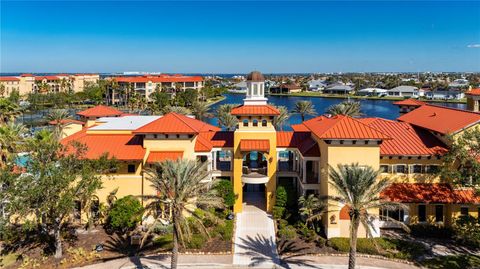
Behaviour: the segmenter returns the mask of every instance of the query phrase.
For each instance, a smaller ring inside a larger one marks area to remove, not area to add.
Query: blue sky
[[[337,2],[319,1],[302,2],[276,1],[257,2],[245,1],[179,2],[141,1],[52,1],[0,1],[0,72],[103,72],[134,71],[200,73],[242,73],[255,69],[265,72],[295,72],[420,71],[480,71],[480,2],[388,1],[341,1]]]

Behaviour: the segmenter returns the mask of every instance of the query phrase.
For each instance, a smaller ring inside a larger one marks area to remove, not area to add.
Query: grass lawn
[[[14,253],[8,253],[10,254],[0,256],[0,266],[1,268],[5,268],[5,267],[13,265],[16,261],[19,256],[18,254]]]
[[[480,257],[476,255],[468,254],[462,255],[454,255],[438,257],[433,259],[428,259],[420,263],[427,268],[440,269],[442,268],[455,269],[480,268]]]

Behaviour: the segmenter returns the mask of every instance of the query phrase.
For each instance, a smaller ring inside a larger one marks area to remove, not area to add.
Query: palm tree
[[[63,130],[65,126],[65,121],[69,116],[68,112],[64,109],[56,109],[51,112],[48,116],[48,120],[51,121],[54,126],[54,132],[55,137],[59,140],[62,138],[63,134]]]
[[[290,115],[287,108],[284,106],[278,106],[277,108],[280,112],[280,114],[276,116],[275,117],[273,120],[273,124],[276,129],[283,130],[283,128],[285,124],[288,120],[290,116]]]
[[[229,131],[233,131],[236,127],[238,122],[238,120],[235,116],[231,115],[231,110],[235,107],[239,105],[235,104],[223,104],[218,107],[216,112],[218,120],[219,125]]]
[[[379,179],[380,171],[375,171],[372,167],[359,166],[358,163],[347,165],[338,165],[337,170],[330,166],[330,175],[331,181],[329,182],[337,193],[337,196],[329,196],[328,199],[348,207],[350,219],[350,241],[349,264],[349,269],[355,269],[356,257],[357,236],[359,225],[363,225],[369,236],[371,236],[371,230],[374,229],[372,222],[376,217],[368,211],[384,207],[389,208],[402,208],[403,206],[397,203],[385,201],[380,198],[380,193],[388,187],[392,182],[387,178]],[[398,222],[406,229],[405,224]]]
[[[297,101],[293,112],[301,115],[302,121],[305,121],[305,116],[307,115],[311,115],[313,116],[317,114],[317,113],[315,110],[314,106],[311,101]]]
[[[17,124],[10,122],[6,124],[0,124],[0,168],[3,168],[10,161],[15,157],[17,153],[21,151],[22,145],[23,145],[24,135],[28,130],[21,124]]]
[[[337,115],[344,115],[352,117],[358,117],[362,116],[361,110],[361,106],[360,102],[356,102],[344,101],[344,102],[330,106],[327,110],[326,113],[334,116]]]
[[[188,108],[184,107],[177,106],[173,106],[167,105],[169,106],[165,106],[162,110],[163,114],[169,114],[167,113],[174,112],[180,114],[187,115],[191,114],[191,112]]]
[[[196,101],[198,102],[194,102],[191,108],[192,112],[196,119],[203,121],[204,121],[209,117],[212,115],[209,112],[210,108],[209,105],[205,102],[200,102]]]
[[[10,121],[12,121],[18,116],[22,114],[21,109],[17,104],[5,98],[0,98],[0,123],[6,123]]]
[[[301,216],[305,219],[305,223],[308,225],[310,224],[316,231],[315,223],[321,219],[323,215],[327,212],[327,206],[325,202],[317,198],[313,193],[308,196],[301,196],[298,201],[300,207],[299,212]]]
[[[154,168],[146,170],[148,180],[152,183],[152,187],[156,190],[157,195],[147,196],[143,197],[150,201],[146,208],[149,214],[157,215],[156,217],[161,218],[156,213],[158,208],[168,207],[171,211],[171,221],[173,228],[173,246],[171,260],[171,268],[177,268],[179,241],[183,246],[185,241],[189,239],[191,235],[191,230],[189,225],[196,224],[204,233],[208,234],[200,219],[194,213],[195,209],[199,207],[217,207],[219,208],[223,206],[223,199],[216,195],[207,167],[207,163],[201,163],[190,160],[179,159],[175,160],[167,160],[163,162],[154,164]],[[191,216],[194,221],[187,221],[186,216]]]

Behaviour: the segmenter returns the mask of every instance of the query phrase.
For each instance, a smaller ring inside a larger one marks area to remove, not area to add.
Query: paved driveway
[[[265,212],[265,197],[263,192],[244,192],[244,199],[243,212],[236,215],[236,229],[234,243],[234,249],[233,264],[239,266],[247,266],[272,267],[280,262],[276,250],[275,233],[273,219],[271,215]]]

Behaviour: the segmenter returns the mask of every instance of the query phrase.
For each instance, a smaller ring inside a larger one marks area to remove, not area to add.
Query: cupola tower
[[[244,105],[267,105],[267,98],[265,98],[265,79],[262,73],[258,71],[253,71],[247,75],[247,92],[246,97],[244,100]]]

